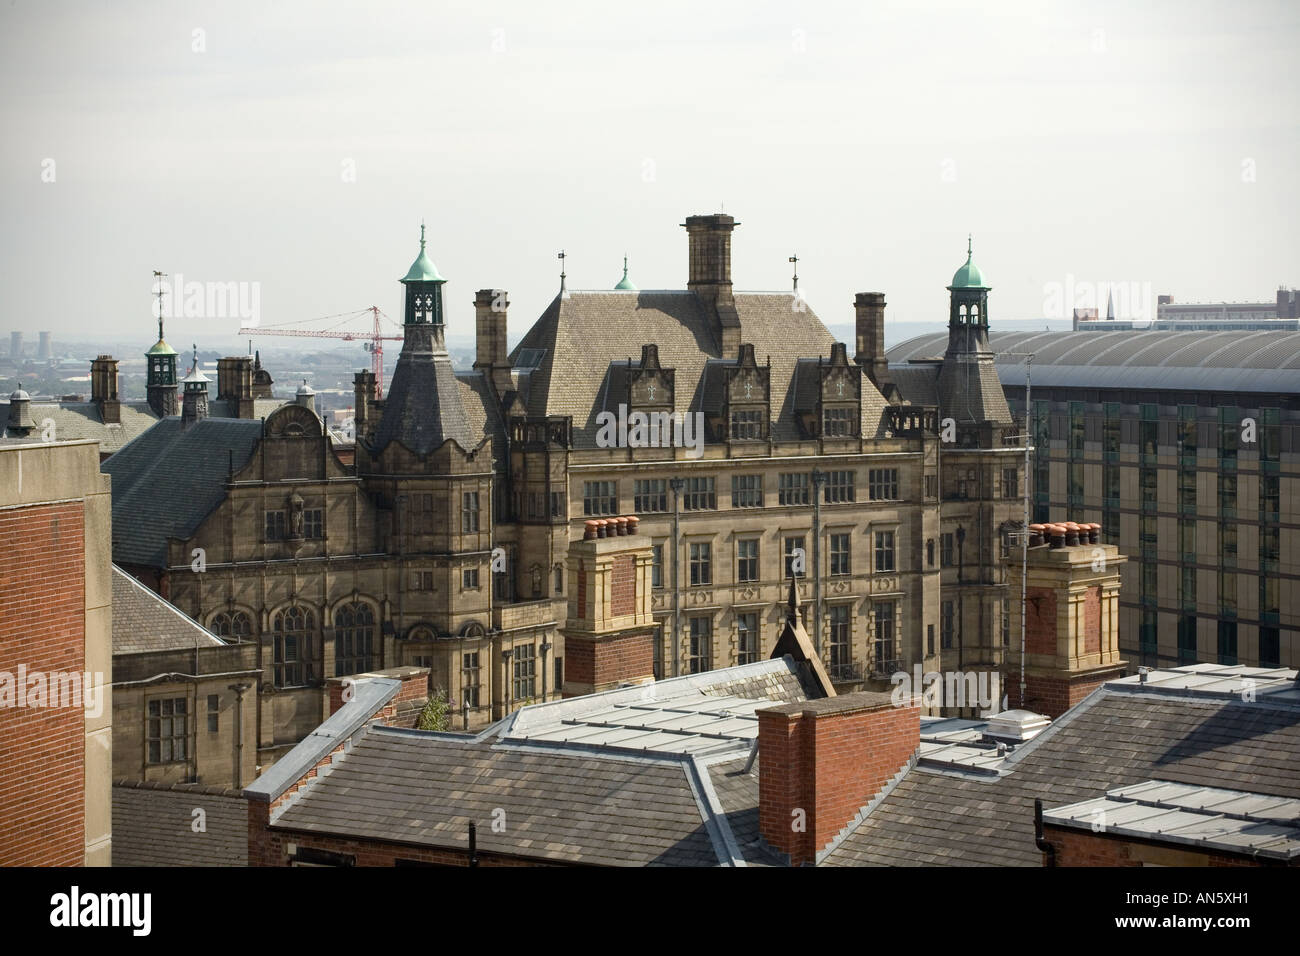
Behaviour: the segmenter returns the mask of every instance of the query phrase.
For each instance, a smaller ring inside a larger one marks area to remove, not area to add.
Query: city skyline
[[[258,283],[263,324],[297,321],[375,306],[396,315],[392,271],[427,221],[431,256],[448,280],[448,338],[470,335],[474,290],[506,287],[521,322],[539,317],[558,291],[561,249],[570,289],[612,288],[628,254],[631,279],[642,289],[679,288],[686,272],[684,237],[668,221],[706,208],[738,217],[734,260],[738,290],[789,290],[796,255],[801,289],[830,325],[848,323],[856,291],[885,292],[892,322],[944,322],[944,279],[960,259],[968,233],[999,297],[992,322],[1070,318],[1046,314],[1055,287],[1133,282],[1184,301],[1267,301],[1279,285],[1292,285],[1297,246],[1285,214],[1300,198],[1288,171],[1300,164],[1300,140],[1287,111],[1297,83],[1288,65],[1300,19],[1285,3],[1247,4],[1225,24],[1207,3],[1140,11],[1091,2],[1047,18],[1026,4],[993,16],[943,4],[862,11],[836,5],[801,11],[774,6],[664,11],[652,21],[632,11],[572,9],[570,22],[506,5],[447,11],[379,5],[364,13],[283,5],[271,12],[242,5],[199,12],[125,5],[106,11],[14,5],[1,13],[8,88],[31,91],[3,102],[8,136],[0,160],[11,208],[0,273],[9,326],[73,339],[108,321],[116,327],[145,318],[153,268],[209,283]],[[178,317],[168,329],[179,342],[234,335],[238,317]],[[72,261],[92,289],[93,317],[50,294]],[[69,57],[40,55],[58,39]]]

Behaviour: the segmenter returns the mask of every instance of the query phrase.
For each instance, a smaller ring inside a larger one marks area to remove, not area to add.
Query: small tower
[[[30,414],[30,396],[22,387],[20,383],[17,389],[10,395],[9,404],[9,415],[7,423],[8,430],[20,436],[26,436],[37,427]]]
[[[160,418],[178,414],[176,352],[165,341],[163,333],[163,318],[158,317],[159,339],[145,354],[147,366],[147,401],[151,408]]]
[[[628,258],[626,253],[623,258],[623,272],[621,280],[614,287],[614,291],[638,291],[638,287],[632,283],[628,276]]]
[[[194,345],[194,364],[190,373],[182,380],[183,392],[183,402],[182,417],[183,427],[188,427],[208,416],[208,385],[210,381],[198,368],[197,353],[197,346]]]
[[[969,237],[967,261],[957,270],[949,287],[950,294],[949,340],[939,378],[940,416],[954,419],[959,432],[970,426],[992,423],[1010,426],[1012,419],[994,362],[995,356],[988,339],[988,294],[990,289],[981,271],[973,262],[971,241]]]
[[[295,393],[295,403],[300,406],[308,409],[315,413],[315,394],[305,378]]]
[[[442,286],[445,282],[426,253],[425,227],[422,222],[419,254],[401,281],[405,288],[404,323],[407,327],[414,325],[430,325],[434,335],[441,343],[444,324],[442,293]]]

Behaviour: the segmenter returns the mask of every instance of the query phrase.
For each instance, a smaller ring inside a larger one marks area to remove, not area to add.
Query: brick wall
[[[907,762],[919,745],[919,706],[915,703],[897,708],[884,694],[860,693],[798,704],[783,705],[759,711],[759,831],[771,846],[787,854],[795,865],[813,862],[816,853],[826,846]]]
[[[468,849],[420,847],[354,838],[348,839],[306,832],[272,831],[261,828],[263,836],[259,842],[255,861],[250,840],[249,866],[289,866],[288,843],[300,848],[308,848],[353,855],[356,866],[377,867],[393,867],[398,859],[443,866],[469,866]],[[486,853],[480,850],[477,854],[479,866],[549,866],[560,865],[551,860],[525,858]],[[254,808],[250,804],[250,835],[254,832]]]
[[[653,631],[635,631],[598,639],[569,635],[566,639],[565,683],[590,690],[605,685],[616,685],[621,681],[642,680],[653,676]]]
[[[1055,865],[1062,867],[1114,867],[1141,866],[1145,862],[1176,866],[1199,866],[1222,867],[1257,866],[1262,864],[1247,858],[1205,851],[1187,847],[1170,847],[1109,835],[1105,833],[1053,827],[1044,825],[1044,839],[1055,848]]]
[[[1055,654],[1057,649],[1057,595],[1053,589],[1042,587],[1029,587],[1026,593],[1026,649],[1028,654]]]
[[[1008,693],[1010,705],[1014,707],[1024,707],[1055,719],[1080,702],[1105,682],[1123,676],[1124,666],[1118,667],[1086,678],[1072,679],[1062,676],[1049,676],[1041,674],[1027,673],[1025,680],[1025,696],[1023,700],[1011,700],[1019,695],[1019,681],[1010,682]]]
[[[1084,602],[1084,653],[1091,654],[1099,654],[1101,650],[1101,587],[1093,585],[1086,590]]]
[[[636,613],[636,588],[634,559],[632,554],[615,555],[612,562],[611,599],[610,615],[614,617]]]
[[[0,589],[0,671],[16,683],[20,664],[29,672],[85,672],[85,525],[83,504],[75,503],[22,507],[0,511]],[[0,866],[82,865],[85,859],[85,710],[83,706],[54,707],[0,706]],[[24,692],[22,687],[10,686],[14,695]]]

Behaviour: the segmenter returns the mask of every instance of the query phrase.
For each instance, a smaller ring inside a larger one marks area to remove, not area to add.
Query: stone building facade
[[[404,344],[385,400],[376,400],[372,373],[356,374],[356,458],[345,464],[307,396],[257,422],[188,415],[167,419],[111,459],[119,534],[116,561],[217,634],[255,641],[261,646],[260,764],[267,764],[324,719],[323,680],[403,664],[430,668],[430,686],[447,690],[457,726],[478,727],[527,703],[607,685],[612,678],[570,674],[577,557],[589,521],[606,522],[593,553],[624,516],[639,518],[632,563],[630,627],[649,634],[648,674],[637,650],[624,680],[699,672],[769,658],[785,622],[786,589],[794,576],[811,638],[838,689],[887,688],[892,671],[923,666],[1001,666],[1005,575],[999,556],[1008,524],[1019,517],[1017,437],[987,351],[987,287],[969,259],[952,283],[951,346],[929,378],[890,379],[883,351],[884,296],[866,292],[856,302],[856,352],[850,356],[797,293],[734,292],[729,264],[734,218],[723,214],[688,217],[689,273],[685,291],[641,291],[625,278],[614,291],[562,290],[511,353],[507,351],[508,295],[494,288],[475,294],[477,353],[472,370],[454,370],[446,348],[442,279],[424,249],[404,277]],[[944,566],[946,533],[960,536],[953,567]],[[946,600],[962,608],[956,629],[944,623]]]

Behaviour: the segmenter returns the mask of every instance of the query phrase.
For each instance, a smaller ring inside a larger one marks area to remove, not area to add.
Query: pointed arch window
[[[335,615],[335,677],[359,673],[373,669],[373,651],[375,620],[372,608],[367,604],[356,602],[344,605]]]
[[[225,639],[240,642],[248,639],[252,632],[251,619],[247,613],[240,611],[222,612],[212,618],[209,628],[214,634]]]
[[[277,687],[302,686],[308,675],[307,663],[310,651],[312,634],[315,628],[315,617],[312,611],[295,605],[274,615],[273,622],[274,656],[274,682]]]

